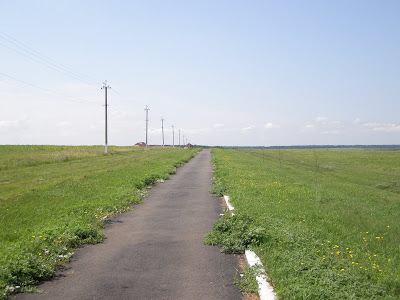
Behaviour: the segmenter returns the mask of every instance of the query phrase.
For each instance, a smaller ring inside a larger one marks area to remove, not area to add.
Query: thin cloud
[[[391,133],[389,132],[400,132],[400,125],[396,124],[391,124],[373,123],[364,123],[363,126],[373,131],[378,131]]]
[[[333,121],[329,122],[329,125],[331,125],[335,127],[342,127],[342,122],[340,121]]]
[[[256,128],[255,127],[254,125],[250,125],[252,126],[249,126],[241,129],[244,131],[250,131]]]
[[[315,120],[314,118],[315,122],[320,123],[324,123],[328,121],[328,118],[326,117],[318,116],[320,117],[316,117]]]
[[[16,130],[27,129],[29,126],[29,120],[28,120],[25,115],[22,119],[12,120],[4,120],[0,121],[0,130],[3,131]]]
[[[372,128],[377,127],[382,125],[379,123],[364,123],[363,126],[365,127]]]
[[[328,134],[339,135],[340,133],[340,131],[338,130],[332,130],[330,131],[325,131],[321,133],[324,134]]]
[[[264,127],[266,129],[275,129],[280,128],[280,125],[271,123],[272,122],[269,122],[265,124]]]
[[[375,127],[372,129],[375,131],[392,132],[400,132],[400,125],[392,124],[383,124],[383,126]]]
[[[72,123],[71,122],[63,121],[58,123],[57,122],[56,127],[61,128],[66,128],[71,127]]]

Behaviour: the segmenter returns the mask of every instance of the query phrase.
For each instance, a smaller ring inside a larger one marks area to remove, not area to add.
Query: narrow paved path
[[[220,200],[210,195],[212,171],[210,150],[204,150],[182,167],[165,183],[160,184],[144,199],[144,203],[135,207],[133,211],[117,216],[105,231],[106,239],[102,244],[86,246],[76,252],[74,260],[53,280],[39,286],[41,294],[28,293],[17,295],[16,299],[189,299],[241,299],[241,293],[233,284],[233,279],[237,266],[236,256],[220,254],[218,247],[203,245],[204,236],[211,228],[221,211]]]

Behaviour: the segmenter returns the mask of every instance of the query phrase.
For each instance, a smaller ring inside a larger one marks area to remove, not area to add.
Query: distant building
[[[144,142],[139,142],[135,144],[134,147],[145,147],[146,145],[146,143]]]

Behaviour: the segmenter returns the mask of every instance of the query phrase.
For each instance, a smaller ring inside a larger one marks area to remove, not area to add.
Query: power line
[[[97,81],[93,80],[86,76],[72,71],[71,69],[64,66],[47,57],[39,52],[31,48],[7,34],[0,32],[0,38],[16,47],[21,50],[29,54],[28,55],[10,46],[0,42],[0,46],[1,45],[15,52],[36,62],[40,64],[57,72],[61,73],[70,77],[76,80],[82,81],[88,84],[93,85],[97,85]]]
[[[69,101],[81,103],[86,102],[84,103],[97,104],[94,102],[83,99],[69,96],[63,94],[46,88],[41,87],[35,84],[22,80],[16,78],[0,72],[0,75],[22,83],[26,85],[28,85],[40,90],[52,93],[58,95],[58,97],[61,97]]]
[[[28,85],[35,88],[36,89],[41,93],[48,96],[50,92],[51,93],[55,95],[54,96],[70,102],[85,104],[91,104],[98,105],[98,103],[84,99],[71,96],[65,95],[59,92],[45,88],[42,87],[30,82],[18,79],[14,77],[0,72],[0,75],[16,81],[16,85],[17,84],[22,87],[26,87]],[[119,110],[114,108],[112,112],[117,112],[126,117],[136,118],[136,116],[132,114],[126,112],[122,110]],[[0,80],[0,83],[4,83],[9,84],[12,83],[6,79],[2,79],[4,80]],[[118,107],[118,105],[113,105],[113,107]],[[108,107],[110,107],[109,104]]]

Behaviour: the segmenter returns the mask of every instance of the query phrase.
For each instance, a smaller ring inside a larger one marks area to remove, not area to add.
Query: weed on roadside
[[[246,266],[243,271],[240,272],[238,271],[234,278],[234,282],[241,292],[253,293],[257,295],[258,295],[258,289],[259,291],[258,283],[256,279],[257,276],[264,275],[265,273],[261,265],[256,264],[256,265],[249,267],[251,266]]]

